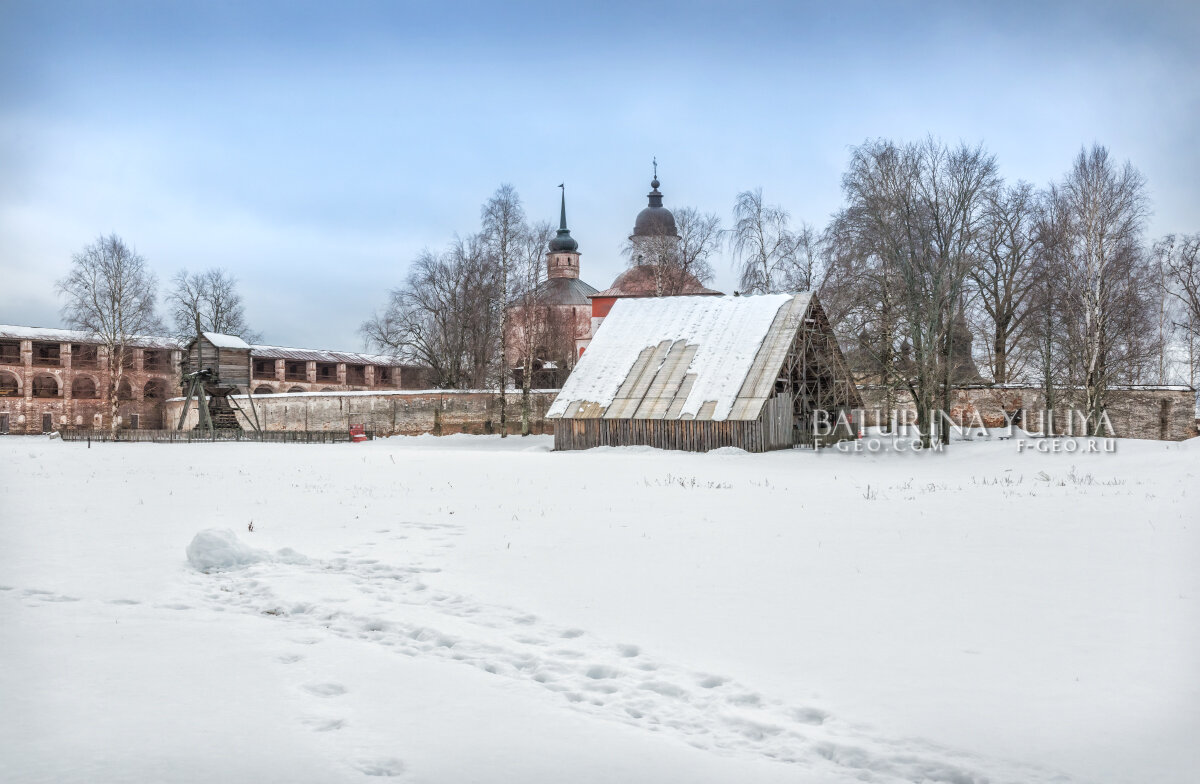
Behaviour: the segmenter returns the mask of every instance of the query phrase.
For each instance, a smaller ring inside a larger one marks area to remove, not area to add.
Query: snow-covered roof
[[[261,345],[250,345],[251,357],[258,359],[281,359],[299,361],[310,361],[334,363],[363,364],[390,367],[408,366],[402,360],[390,356],[325,350]]]
[[[811,293],[739,297],[698,296],[618,299],[546,415],[557,418],[597,418],[755,420],[774,388],[774,380],[811,301]]]
[[[12,325],[0,325],[0,339],[30,340],[56,342],[101,343],[101,339],[93,333],[85,331],[54,328],[42,328]],[[138,347],[178,349],[182,347],[179,341],[169,337],[155,336],[136,336],[131,338],[129,344]]]
[[[252,347],[241,338],[237,336],[211,332],[202,332],[203,336],[213,345],[219,348],[236,349],[248,350]]]

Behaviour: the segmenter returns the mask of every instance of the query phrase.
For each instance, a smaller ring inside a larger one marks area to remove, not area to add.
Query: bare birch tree
[[[782,206],[764,203],[761,187],[739,193],[736,198],[733,212],[734,224],[730,230],[731,246],[740,271],[740,284],[744,294],[764,294],[784,290],[788,279],[797,265],[797,239],[790,228],[790,216]]]
[[[106,394],[110,410],[110,429],[115,432],[117,427],[118,393],[123,377],[123,358],[136,337],[157,334],[163,329],[155,308],[157,280],[146,264],[145,259],[115,234],[100,238],[72,256],[72,266],[66,277],[56,283],[56,289],[66,299],[62,309],[63,318],[70,327],[93,334],[106,349],[108,369],[108,386]]]
[[[508,322],[510,337],[506,343],[508,349],[518,357],[522,369],[521,388],[521,436],[530,435],[532,416],[532,383],[536,362],[547,357],[539,357],[539,348],[552,355],[551,361],[566,362],[562,350],[565,336],[558,334],[558,324],[552,309],[540,300],[541,288],[547,278],[546,250],[554,231],[549,223],[542,222],[524,231],[514,269],[514,295],[510,304]],[[573,353],[573,333],[570,337],[570,352]]]
[[[1063,274],[1073,321],[1069,330],[1069,359],[1076,381],[1081,387],[1088,435],[1104,435],[1108,388],[1121,373],[1127,373],[1139,357],[1141,346],[1131,345],[1138,310],[1144,307],[1144,296],[1137,290],[1141,239],[1147,212],[1144,178],[1129,162],[1119,166],[1111,159],[1107,149],[1099,145],[1081,151],[1062,182],[1051,187],[1050,196],[1062,218]]]
[[[237,289],[237,281],[225,271],[218,268],[212,268],[199,273],[190,274],[184,269],[172,278],[172,289],[166,298],[176,337],[184,341],[196,336],[196,323],[204,331],[237,336],[249,343],[256,343],[261,339],[259,334],[251,329],[246,320],[242,298]]]
[[[637,246],[629,239],[623,244],[621,253],[627,258],[629,268],[641,267],[649,271],[653,279],[656,296],[673,296],[683,292],[696,281],[706,285],[714,275],[710,260],[720,248],[723,240],[720,217],[713,213],[702,213],[694,207],[684,207],[673,210],[678,236],[663,235],[638,238]]]
[[[1200,361],[1197,350],[1197,341],[1200,337],[1200,234],[1187,235],[1168,235],[1154,245],[1153,252],[1157,266],[1161,271],[1168,302],[1163,304],[1160,311],[1160,320],[1168,320],[1173,332],[1183,341],[1182,358],[1185,364],[1184,376],[1190,386],[1196,387]]]
[[[499,315],[500,327],[499,365],[497,383],[499,396],[500,432],[502,438],[507,437],[507,411],[505,391],[508,385],[509,375],[506,358],[509,354],[506,342],[508,338],[507,321],[514,274],[522,254],[522,245],[528,232],[524,211],[517,193],[511,185],[503,183],[481,209],[481,237],[490,255],[492,263],[496,266],[499,284],[496,291],[497,299],[494,306]]]

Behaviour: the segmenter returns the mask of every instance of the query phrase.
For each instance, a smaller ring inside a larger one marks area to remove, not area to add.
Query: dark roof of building
[[[664,285],[664,296],[705,295],[721,296],[722,292],[707,288],[694,276],[689,273],[674,271],[668,271],[665,275],[668,279],[664,282],[659,280],[658,266],[646,264],[632,267],[619,275],[610,288],[603,291],[593,293],[591,297],[650,297],[659,296],[660,285]]]
[[[562,278],[549,278],[538,286],[537,300],[539,304],[550,305],[589,305],[589,296],[596,294],[596,289],[592,286],[577,278],[560,277]]]
[[[648,207],[642,210],[636,217],[632,237],[660,236],[679,236],[673,214],[663,206],[663,194],[658,191],[659,182],[656,176],[651,183],[652,189],[648,196]]]

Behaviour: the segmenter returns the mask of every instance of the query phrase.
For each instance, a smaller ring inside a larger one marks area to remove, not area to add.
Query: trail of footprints
[[[677,737],[698,748],[718,753],[749,755],[796,765],[815,773],[828,768],[869,782],[910,781],[976,784],[996,780],[975,771],[996,767],[985,760],[920,741],[884,739],[813,706],[787,706],[721,675],[688,670],[648,657],[636,644],[609,644],[578,628],[561,628],[528,614],[431,588],[420,577],[440,570],[415,564],[399,566],[340,550],[336,559],[320,560],[297,557],[229,573],[196,576],[196,586],[216,605],[275,618],[310,631],[292,640],[298,645],[319,643],[327,633],[384,646],[406,656],[430,656],[457,661],[498,676],[528,681],[558,695],[572,709]],[[305,598],[291,601],[275,594],[270,585],[288,585],[288,574],[303,576],[307,588],[316,575],[344,593],[344,580],[376,605],[368,615],[338,608],[346,599]],[[404,772],[402,761],[389,758],[356,762],[355,768],[369,776],[394,776]],[[333,704],[346,690],[338,683],[304,683],[299,688],[316,702]],[[1035,782],[1066,781],[1061,776],[1032,767],[1004,765],[1014,781]],[[347,726],[346,719],[318,712],[304,721],[314,732],[333,733]],[[413,527],[438,531],[437,549],[448,547],[457,527],[413,523]],[[298,652],[280,656],[280,664],[300,663],[305,656]],[[416,622],[411,616],[431,616],[437,624]]]

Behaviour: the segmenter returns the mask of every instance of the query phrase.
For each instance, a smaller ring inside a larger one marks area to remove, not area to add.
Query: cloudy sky
[[[840,203],[839,181],[850,147],[872,137],[981,142],[996,154],[1003,176],[1043,184],[1062,175],[1081,146],[1098,142],[1145,173],[1154,205],[1150,234],[1200,231],[1200,4],[997,3],[968,10],[959,3],[602,3],[588,10],[566,0],[548,4],[419,2],[0,2],[0,322],[54,327],[62,324],[54,288],[76,251],[103,233],[116,232],[137,248],[164,282],[180,269],[226,268],[239,279],[252,325],[271,343],[349,349],[361,347],[357,326],[402,281],[410,258],[477,228],[479,206],[500,183],[513,183],[534,219],[556,219],[559,182],[567,182],[570,225],[582,248],[584,280],[604,289],[623,266],[618,249],[645,201],[652,155],[658,157],[667,207],[689,205],[728,216],[736,192],[757,186],[798,219],[821,227]],[[724,257],[715,284],[731,291],[735,277]]]

